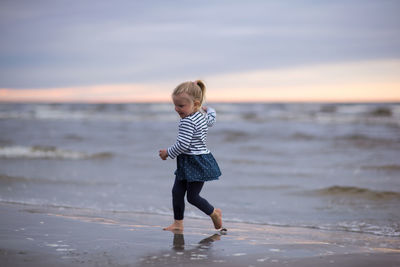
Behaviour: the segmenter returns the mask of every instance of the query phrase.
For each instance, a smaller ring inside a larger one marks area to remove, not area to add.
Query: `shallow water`
[[[208,145],[220,165],[223,175],[220,180],[207,183],[202,194],[213,204],[222,208],[225,220],[276,225],[288,225],[370,233],[379,235],[400,236],[400,214],[398,210],[400,202],[400,104],[228,104],[214,103],[213,107],[218,111],[217,124],[209,130]],[[0,201],[59,207],[83,208],[121,212],[141,212],[172,215],[171,198],[170,194],[175,166],[174,160],[161,161],[158,156],[158,150],[172,145],[176,139],[178,118],[171,104],[9,104],[2,103],[0,109]],[[186,217],[205,217],[197,209],[187,205]]]

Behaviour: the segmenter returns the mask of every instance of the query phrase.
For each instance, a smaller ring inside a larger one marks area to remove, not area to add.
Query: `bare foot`
[[[175,220],[174,223],[169,226],[165,228],[163,228],[163,230],[170,231],[183,231],[184,227],[183,224],[183,220]]]
[[[222,213],[220,209],[214,209],[213,213],[210,216],[213,222],[215,229],[217,229],[217,230],[222,228]]]

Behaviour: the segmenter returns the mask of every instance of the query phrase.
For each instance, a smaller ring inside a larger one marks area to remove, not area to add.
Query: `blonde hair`
[[[199,101],[201,107],[204,101],[205,101],[205,97],[206,87],[204,82],[200,80],[195,80],[197,81],[190,81],[184,82],[178,85],[174,90],[172,94],[172,96],[176,96],[183,93],[187,93],[192,99],[193,103],[195,101]]]

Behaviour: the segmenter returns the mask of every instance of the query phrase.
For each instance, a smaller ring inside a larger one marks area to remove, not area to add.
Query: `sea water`
[[[353,104],[349,103],[328,104],[320,103],[212,103],[217,112],[217,122],[209,131],[207,144],[218,162],[223,174],[219,180],[206,183],[202,195],[214,205],[222,209],[225,222],[233,221],[273,225],[309,227],[330,230],[351,231],[400,237],[400,103]],[[0,202],[38,205],[44,208],[48,207],[136,213],[164,214],[172,216],[171,190],[174,179],[175,161],[170,159],[162,162],[157,153],[175,143],[179,118],[171,103],[113,104],[24,104],[0,103]],[[186,217],[207,218],[198,210],[187,203]]]

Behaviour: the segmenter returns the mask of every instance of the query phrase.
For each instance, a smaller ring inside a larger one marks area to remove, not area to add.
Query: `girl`
[[[198,80],[193,82],[185,82],[177,86],[171,95],[175,106],[175,110],[181,118],[179,125],[178,137],[176,143],[167,149],[160,150],[159,155],[164,161],[169,157],[173,159],[177,156],[177,169],[175,172],[175,181],[172,191],[174,218],[174,222],[163,230],[183,230],[183,226],[184,210],[185,206],[184,197],[187,192],[187,201],[197,207],[206,214],[210,216],[216,229],[222,229],[222,213],[220,209],[216,209],[205,199],[199,195],[205,181],[217,180],[221,173],[218,165],[213,156],[206,146],[206,140],[208,128],[212,126],[216,120],[216,113],[214,109],[205,107],[201,108],[205,97],[205,92],[206,88],[203,82]],[[199,112],[202,109],[206,114]]]

